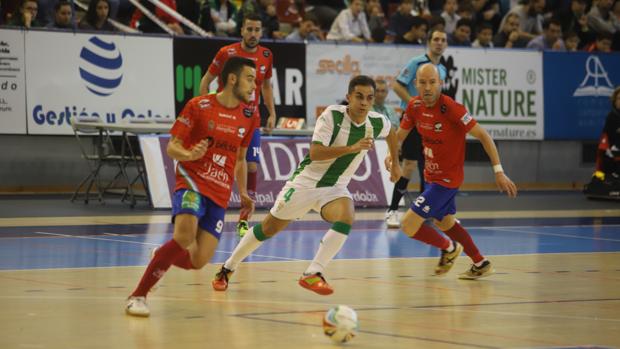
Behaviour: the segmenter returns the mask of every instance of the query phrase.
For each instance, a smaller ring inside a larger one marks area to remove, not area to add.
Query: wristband
[[[503,173],[504,172],[503,168],[501,164],[496,164],[498,165],[493,165],[493,170],[495,174],[499,173]]]

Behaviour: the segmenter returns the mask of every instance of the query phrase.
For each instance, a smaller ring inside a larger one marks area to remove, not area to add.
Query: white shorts
[[[330,202],[340,198],[350,198],[352,201],[352,196],[346,187],[331,187],[311,188],[299,187],[289,182],[287,182],[278,195],[273,207],[270,210],[271,215],[282,220],[293,220],[301,218],[312,209],[319,213],[322,207]]]

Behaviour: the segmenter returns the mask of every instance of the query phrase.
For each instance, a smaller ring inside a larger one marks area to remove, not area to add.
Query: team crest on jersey
[[[443,103],[440,107],[440,112],[443,114],[445,114],[447,110],[447,106],[444,104]]]
[[[265,57],[269,57],[270,55],[270,51],[268,50],[264,50],[263,52],[263,56]]]
[[[209,108],[210,106],[211,101],[208,99],[201,99],[198,103],[200,109],[202,109]]]
[[[250,105],[243,108],[243,115],[247,118],[249,118],[253,116],[256,110],[256,106],[252,105]]]
[[[246,130],[245,128],[241,127],[238,130],[238,134],[239,138],[243,138],[245,136]]]
[[[469,113],[467,113],[461,118],[461,122],[465,125],[466,125],[473,119]]]
[[[434,126],[434,130],[437,134],[438,133],[442,132],[442,124],[440,123],[435,123]]]

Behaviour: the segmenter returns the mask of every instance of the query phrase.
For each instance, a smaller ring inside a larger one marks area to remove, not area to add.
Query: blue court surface
[[[134,266],[147,264],[150,257],[150,250],[170,239],[173,228],[172,224],[159,223],[155,224],[45,226],[0,227],[0,270]],[[599,253],[620,251],[620,217],[600,218],[538,218],[516,219],[474,219],[462,220],[462,224],[470,232],[480,249],[486,256],[501,255],[567,253]],[[386,229],[384,220],[360,220],[355,222],[346,244],[336,259],[364,259],[438,256],[437,250],[406,237],[401,231]],[[319,221],[299,221],[292,224],[284,231],[266,243],[251,256],[247,261],[276,261],[311,260],[318,247],[321,238],[330,225]],[[234,232],[234,223],[228,222],[212,263],[222,263],[233,250],[237,242]]]

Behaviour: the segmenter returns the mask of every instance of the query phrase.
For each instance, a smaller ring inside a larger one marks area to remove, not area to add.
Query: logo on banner
[[[581,84],[573,93],[573,97],[608,97],[612,95],[614,88],[609,78],[608,74],[599,58],[596,56],[589,56],[586,61],[585,68],[586,74]]]
[[[80,65],[79,69],[80,75],[88,90],[99,96],[110,96],[120,84],[123,76],[121,68],[122,68],[123,61],[121,53],[113,42],[107,42],[95,36],[89,39],[87,44],[83,47],[80,53]]]

